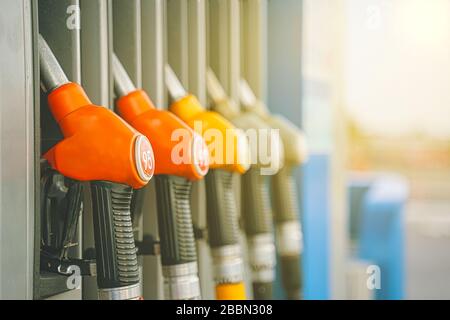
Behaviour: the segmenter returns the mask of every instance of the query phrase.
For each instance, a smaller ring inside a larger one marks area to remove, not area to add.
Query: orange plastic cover
[[[204,140],[179,118],[170,112],[156,109],[147,94],[142,90],[137,90],[122,97],[117,100],[117,109],[122,118],[138,131],[147,136],[152,144],[155,154],[155,174],[164,174],[181,176],[191,180],[197,180],[203,178],[207,173],[209,166],[209,154]]]
[[[220,284],[216,286],[216,299],[219,300],[246,300],[245,287],[244,282],[239,282],[241,283],[225,284]]]
[[[187,96],[173,103],[170,107],[170,111],[187,123],[196,132],[201,134],[208,146],[210,154],[210,168],[215,169],[223,169],[237,172],[243,174],[249,167],[248,148],[248,143],[245,136],[239,131],[227,120],[217,113],[212,111],[208,111],[202,107],[200,103],[194,95],[188,95]]]
[[[51,111],[59,125],[65,138],[46,153],[44,156],[55,170],[68,177],[82,181],[102,180],[126,184],[138,189],[147,184],[154,172],[154,161],[152,148],[147,138],[140,134],[114,113],[106,108],[92,105],[84,90],[77,83],[68,83],[56,89],[49,94],[48,101]]]

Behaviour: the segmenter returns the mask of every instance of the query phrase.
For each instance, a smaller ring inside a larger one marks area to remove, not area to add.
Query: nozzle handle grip
[[[215,248],[228,245],[235,245],[239,243],[239,227],[236,209],[236,204],[233,186],[233,172],[217,169],[209,171],[205,178],[207,202],[207,218],[209,241],[211,248]]]
[[[242,190],[245,195],[242,200],[242,217],[243,215],[245,229],[247,236],[250,236],[263,233],[273,233],[273,221],[269,196],[267,176],[262,175],[258,168],[253,167],[242,176]]]
[[[275,269],[276,261],[275,246],[273,232],[273,224],[272,213],[269,196],[267,176],[262,175],[259,168],[253,167],[243,175],[241,181],[243,194],[242,203],[242,214],[248,243],[249,261],[252,272],[254,298],[258,300],[265,299],[272,299],[272,283],[275,277]]]
[[[91,181],[91,192],[93,209],[94,235],[96,254],[97,276],[97,281],[99,290],[112,289],[139,284],[139,270],[130,212],[130,206],[132,194],[132,188],[126,185],[104,181]]]
[[[196,246],[195,242],[192,219],[190,201],[191,187],[192,183],[185,178],[176,176],[166,175],[155,175],[157,199],[157,210],[161,252],[162,265],[167,266],[192,262],[197,262]]]
[[[297,231],[301,237],[301,227],[299,216],[299,211],[297,203],[298,199],[296,186],[292,167],[284,166],[277,174],[272,177],[272,186],[274,210],[274,218],[277,230],[277,233],[292,233],[289,235],[277,234],[278,239],[289,239],[282,242],[289,242],[284,245],[279,243],[277,244],[284,247],[278,248],[280,266],[281,272],[282,284],[288,299],[301,299],[302,278],[301,269],[301,253],[302,243],[294,244],[291,236]],[[283,225],[290,225],[297,228],[291,232],[284,230]],[[295,241],[302,242],[301,238]]]
[[[272,190],[274,210],[274,215],[275,223],[278,223],[290,221],[298,221],[299,215],[297,188],[293,175],[293,171],[292,167],[284,166],[279,172],[272,177]]]

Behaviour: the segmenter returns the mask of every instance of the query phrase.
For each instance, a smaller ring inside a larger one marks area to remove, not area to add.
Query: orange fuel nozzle
[[[41,83],[44,91],[49,92],[48,103],[50,110],[62,131],[64,139],[48,151],[44,156],[53,168],[65,176],[82,181],[90,181],[94,237],[96,257],[98,295],[99,299],[117,300],[138,298],[141,294],[139,267],[135,247],[130,209],[132,193],[131,187],[140,188],[147,184],[154,172],[154,161],[152,148],[147,138],[133,129],[110,110],[93,105],[79,84],[69,82],[57,60],[44,38],[40,34],[38,38]]]
[[[121,117],[137,130],[142,133],[150,140],[155,151],[155,158],[156,162],[155,171],[155,175],[170,175],[182,177],[192,180],[197,180],[203,178],[209,170],[209,156],[207,147],[201,136],[197,134],[185,123],[175,115],[168,111],[156,109],[149,97],[144,91],[136,88],[117,56],[113,54],[113,66],[114,88],[118,98],[116,102],[117,110]]]
[[[230,123],[217,113],[205,110],[194,96],[186,92],[170,66],[166,64],[166,83],[173,101],[170,110],[186,122],[189,126],[202,135],[208,145],[210,156],[210,171],[206,177],[206,196],[208,231],[209,242],[212,255],[214,274],[214,279],[216,283],[216,299],[245,299],[245,294],[243,261],[238,237],[239,231],[233,184],[233,177],[236,172],[242,174],[248,169],[250,163],[247,137]]]
[[[190,201],[191,180],[200,180],[207,174],[209,167],[209,155],[207,146],[201,136],[193,131],[188,125],[171,112],[156,109],[145,92],[136,88],[117,56],[113,53],[113,62],[114,88],[118,99],[116,104],[118,113],[132,126],[148,137],[154,147],[156,164],[155,171],[156,176],[155,180],[157,200],[157,212],[161,250],[161,262],[164,272],[164,282],[165,286],[164,295],[166,299],[201,299],[201,294],[194,234],[191,214]]]
[[[43,156],[53,168],[65,176],[81,181],[105,181],[126,184],[134,188],[142,188],[151,178],[154,171],[154,160],[152,147],[147,138],[132,128],[110,110],[93,105],[80,85],[69,82],[57,60],[44,38],[40,34],[38,39],[41,81],[43,89],[48,92],[48,105],[64,136],[63,140],[58,143]]]
[[[102,180],[126,184],[138,189],[147,184],[154,172],[154,165],[153,150],[147,138],[137,132],[111,111],[105,108],[92,105],[82,88],[78,84],[69,82],[53,90],[48,97],[48,102],[52,113],[59,125],[65,138],[44,155],[52,167],[64,175],[77,180],[83,181]]]
[[[191,128],[172,113],[163,110],[159,110],[155,108],[147,94],[142,90],[136,90],[116,100],[117,104],[118,113],[133,127],[148,137],[152,141],[152,145],[155,151],[155,174],[163,174],[181,176],[188,178],[190,180],[197,180],[203,178],[209,170],[209,157],[208,150],[204,141],[201,136],[195,133]]]

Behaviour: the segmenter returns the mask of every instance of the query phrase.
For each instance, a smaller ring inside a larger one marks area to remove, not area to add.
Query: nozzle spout
[[[117,96],[120,97],[125,96],[132,92],[136,90],[136,88],[129,76],[124,67],[118,58],[115,53],[113,53],[112,62],[114,82],[114,89]]]
[[[39,52],[40,66],[41,84],[44,90],[44,91],[48,92],[53,90],[69,82],[69,81],[52,51],[43,37],[39,33],[38,42],[38,48]]]

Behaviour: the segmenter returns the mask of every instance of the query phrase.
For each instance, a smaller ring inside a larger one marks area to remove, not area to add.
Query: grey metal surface
[[[164,291],[161,258],[159,254],[155,256],[145,256],[143,259],[143,295],[145,300],[154,299],[164,299]],[[158,230],[158,226],[156,206],[156,198],[155,181],[153,178],[145,188],[145,191],[143,207],[143,230],[144,234],[149,234],[154,236],[154,238],[159,239]]]
[[[112,50],[112,20],[111,11],[112,7],[111,0],[80,0],[81,20],[81,55],[82,85],[92,102],[97,105],[109,108],[113,108],[112,81],[112,77],[110,77],[110,58]],[[84,252],[95,247],[94,238],[92,208],[90,196],[90,187],[89,183],[84,183],[84,207],[82,219],[83,236],[82,247]],[[82,293],[83,299],[92,300],[98,299],[97,284],[96,277],[83,277],[83,286]]]
[[[230,98],[235,101],[238,101],[239,95],[240,63],[240,5],[239,0],[230,0],[226,1],[218,0],[210,0],[208,13],[209,17],[208,26],[208,53],[209,65],[216,75]]]
[[[112,28],[111,24],[112,20],[111,14],[111,0],[80,0],[81,18],[81,61],[82,81],[83,87],[93,103],[105,107],[112,108],[112,79],[110,76],[110,57],[112,49]]]
[[[167,96],[164,79],[164,67],[166,59],[166,0],[141,0],[141,44],[142,66],[142,88],[146,91],[157,108],[167,108]],[[158,254],[157,256],[145,256],[143,260],[143,291],[144,299],[164,299],[164,289],[161,262],[161,258]],[[155,183],[153,179],[146,187],[143,208],[143,232],[154,236],[158,240],[158,226],[156,206],[156,200]]]
[[[79,4],[78,0],[39,0],[37,3],[38,8],[39,32],[44,38],[61,66],[69,81],[80,83],[81,79],[80,57],[79,16]],[[45,95],[41,95],[41,107],[40,111],[41,127],[41,142],[42,146],[41,151],[43,153],[63,138],[59,128],[49,110],[47,104]]]
[[[206,101],[205,75],[206,69],[206,2],[203,0],[170,0],[167,7],[168,25],[167,31],[168,41],[168,60],[172,68],[182,84],[189,92],[194,94],[203,105]]]
[[[241,253],[241,244],[236,244],[234,245],[230,245],[218,247],[212,249],[212,256],[214,263],[214,275],[216,283],[238,283],[244,281],[243,277],[244,273],[243,271],[244,267],[243,261]]]
[[[450,245],[450,202],[448,197],[449,173],[447,169],[445,172],[439,172],[439,177],[433,177],[433,173],[423,172],[412,175],[410,180],[422,190],[407,203],[405,219],[406,242],[405,253],[405,287],[406,299],[450,299],[450,290],[449,286],[450,280],[450,254],[448,249]]]
[[[49,297],[44,300],[79,300],[81,295],[81,289],[76,289],[74,290],[66,291],[66,292]]]
[[[210,249],[206,238],[202,238],[200,239],[196,239],[196,243],[198,260],[199,274],[201,289],[203,299],[214,299],[215,295],[213,279],[212,260]],[[201,180],[192,184],[192,189],[191,208],[194,227],[203,234],[206,234],[206,200],[205,181]]]
[[[285,115],[293,122],[300,127],[302,127],[302,59],[302,1],[296,0],[287,0],[283,1],[269,0],[268,3],[268,98],[267,103],[269,107],[276,108],[277,113]]]
[[[188,0],[188,37],[189,41],[188,52],[188,85],[187,87],[190,92],[196,96],[202,105],[206,106],[206,68],[207,64],[206,57],[206,0]]]
[[[113,0],[113,41],[114,51],[122,63],[135,86],[139,88],[142,86],[142,80],[141,71],[142,67],[141,60],[141,6],[139,0]]]
[[[189,70],[188,63],[188,59],[190,39],[188,37],[188,1],[184,0],[167,0],[167,26],[168,48],[167,57],[168,55],[168,61],[181,83],[186,88],[188,88],[188,74]]]
[[[33,81],[34,74],[33,70],[32,23],[31,0],[5,0],[0,2],[0,46],[1,50],[0,61],[1,76],[0,81],[0,229],[0,299],[32,299],[33,293],[34,210],[35,204],[35,157],[34,122],[33,118],[35,87]]]
[[[141,41],[142,63],[142,87],[148,94],[157,108],[167,108],[167,94],[165,89],[164,74],[164,67],[167,59],[166,50],[167,52],[166,29],[166,0],[141,0]]]
[[[112,288],[108,289],[100,289],[99,292],[99,300],[138,300],[141,296],[142,295],[140,283],[132,285],[123,287]]]
[[[172,300],[200,300],[201,296],[198,272],[197,262],[187,263],[167,266],[163,266],[165,299]]]
[[[39,32],[44,38],[58,61],[69,81],[81,83],[81,55],[80,32],[80,9],[78,0],[38,0]],[[50,113],[47,104],[46,97],[41,95],[41,140],[41,151],[44,152],[62,138],[59,128]],[[77,246],[69,250],[70,257],[81,257],[82,250],[81,246]],[[77,242],[82,244],[82,225],[80,224],[77,231]],[[79,300],[81,297],[81,291],[78,290],[76,295]]]
[[[246,79],[255,94],[262,101],[267,102],[267,49],[268,9],[268,5],[267,0],[241,0],[241,76]]]

